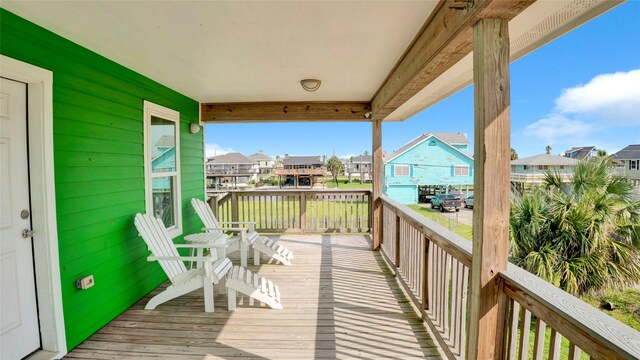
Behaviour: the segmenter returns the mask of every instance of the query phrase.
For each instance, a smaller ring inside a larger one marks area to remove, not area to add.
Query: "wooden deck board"
[[[151,297],[168,285],[162,285],[104,327],[68,354],[68,359],[145,359],[150,358],[185,359],[250,358],[257,359],[358,358],[363,359],[386,358],[442,358],[421,319],[417,315],[378,252],[371,251],[371,238],[360,235],[282,235],[279,240],[295,253],[294,266],[263,264],[259,267],[249,266],[250,270],[273,281],[280,289],[284,310],[272,310],[239,295],[237,310],[228,312],[226,294],[215,294],[215,313],[204,313],[202,290],[199,290],[161,305],[155,310],[144,310],[144,306]],[[236,264],[239,258],[233,254],[232,259]]]

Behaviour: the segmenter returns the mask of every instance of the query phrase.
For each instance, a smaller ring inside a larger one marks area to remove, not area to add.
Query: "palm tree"
[[[334,154],[332,157],[328,159],[327,164],[327,169],[332,175],[336,184],[337,189],[339,187],[338,180],[337,178],[340,173],[344,172],[344,165]]]
[[[563,184],[561,175],[548,172],[542,186],[514,200],[511,205],[510,222],[510,261],[574,295],[582,295],[623,287],[640,282],[640,202],[632,199],[632,186],[628,180],[612,174],[613,164],[605,158],[593,158],[581,162],[575,167],[572,182]]]
[[[511,148],[511,153],[510,160],[517,160],[519,158],[518,155],[518,154],[514,148]]]
[[[552,149],[553,148],[549,145],[548,144],[545,148],[546,154],[550,154]]]

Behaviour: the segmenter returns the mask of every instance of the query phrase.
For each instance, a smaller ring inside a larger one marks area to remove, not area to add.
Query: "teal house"
[[[473,184],[473,158],[468,152],[468,139],[465,133],[425,133],[384,158],[384,172],[383,193],[404,204],[418,203],[419,195],[419,187],[427,187],[442,192],[457,192],[469,195],[469,189]]]

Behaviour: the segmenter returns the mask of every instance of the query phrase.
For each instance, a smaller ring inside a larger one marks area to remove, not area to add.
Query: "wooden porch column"
[[[498,273],[507,269],[508,256],[509,226],[510,127],[509,35],[508,37],[508,19],[481,19],[473,28],[474,105],[474,168],[473,253],[471,275],[470,317],[466,358],[471,360],[476,359],[501,359],[503,354],[505,316],[507,302]]]
[[[378,249],[380,246],[382,238],[382,205],[381,201],[383,169],[382,158],[382,119],[372,120],[372,143],[373,187],[372,201],[373,201],[372,227],[373,245],[374,250]]]

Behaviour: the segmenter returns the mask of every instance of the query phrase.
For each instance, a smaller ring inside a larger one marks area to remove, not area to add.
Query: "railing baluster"
[[[544,349],[546,333],[546,324],[541,319],[537,318],[536,319],[534,345],[533,360],[542,360],[543,358]]]
[[[509,327],[509,332],[507,356],[507,359],[512,360],[516,360],[516,342],[518,333],[518,329],[520,308],[520,304],[512,299],[510,299]]]
[[[569,348],[568,360],[579,360],[580,358],[581,351],[574,343],[570,343]]]
[[[531,318],[531,313],[527,309],[523,307],[521,311],[520,319],[520,323],[521,327],[520,330],[519,355],[518,360],[528,360],[529,341]]]
[[[444,334],[447,334],[449,330],[449,320],[450,298],[450,288],[451,276],[450,272],[451,264],[451,255],[445,252],[445,260],[444,283],[445,283],[444,288],[444,293],[443,304],[444,312],[443,316],[444,322],[444,328],[443,330]]]
[[[430,242],[427,237],[423,235],[423,247],[422,251],[423,259],[423,266],[421,271],[421,275],[423,279],[422,294],[422,308],[423,312],[428,309],[429,300],[428,291],[429,284],[428,281],[428,269],[430,261],[429,260],[429,252]]]
[[[548,360],[559,360],[560,356],[561,342],[562,338],[560,334],[556,330],[552,328],[550,334],[550,338],[549,353]]]
[[[439,245],[436,249],[437,256],[437,260],[436,272],[433,274],[436,278],[436,300],[435,305],[436,314],[435,312],[436,327],[441,331],[442,323],[441,325],[442,318],[441,314],[442,308],[442,303],[441,299],[442,295],[442,251]]]
[[[433,316],[433,310],[435,295],[435,291],[434,286],[435,286],[433,274],[435,270],[436,264],[435,265],[436,251],[435,246],[436,246],[433,242],[429,241],[429,264],[427,272],[427,294],[429,294],[429,310],[428,312],[430,316]]]
[[[458,266],[458,262],[455,258],[451,260],[451,295],[450,300],[451,308],[450,324],[449,331],[446,335],[455,350],[456,339],[458,308],[459,296],[458,291],[459,285]]]
[[[463,356],[465,355],[466,344],[467,340],[467,335],[466,328],[467,330],[466,322],[468,310],[468,304],[469,282],[469,273],[470,269],[464,265],[463,267],[462,299],[461,304],[461,313],[460,338],[461,336],[460,345],[460,355]]]

